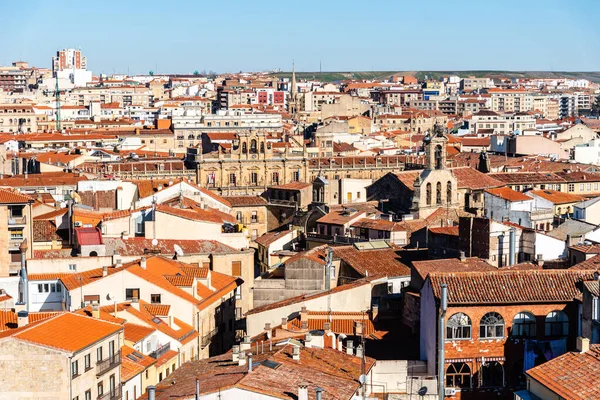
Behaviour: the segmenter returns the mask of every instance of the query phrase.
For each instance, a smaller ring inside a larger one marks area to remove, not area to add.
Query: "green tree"
[[[151,76],[154,76],[154,72],[155,71],[151,70],[147,73]]]
[[[197,76],[200,75],[199,71],[198,70],[194,70],[193,75]]]

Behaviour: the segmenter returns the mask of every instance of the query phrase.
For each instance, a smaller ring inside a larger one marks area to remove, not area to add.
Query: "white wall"
[[[199,203],[204,202],[208,207],[217,209],[221,211],[230,214],[231,208],[200,191],[186,182],[180,182],[157,192],[153,195],[144,198],[140,198],[135,207],[151,206],[154,198],[156,198],[156,202],[160,204],[179,195],[181,192],[185,198],[186,197]]]
[[[41,259],[31,259],[27,260],[28,274],[48,273],[75,272],[70,270],[69,269],[69,264],[76,264],[76,272],[83,272],[107,266],[113,265],[113,256],[102,256],[100,257],[73,257],[63,258]]]
[[[306,306],[309,311],[329,311],[329,305],[332,311],[365,311],[370,309],[371,305],[371,294],[372,288],[370,284],[366,284],[355,288],[336,292],[327,295],[300,301],[280,307],[259,312],[247,315],[247,334],[253,336],[263,331],[266,322],[271,323],[272,327],[280,324],[283,317],[288,317],[299,312],[302,306]]]
[[[432,291],[431,282],[427,279],[421,290],[420,329],[421,334],[420,339],[420,359],[424,361],[428,361],[428,367],[427,372],[431,375],[435,375],[436,357],[436,351],[437,347],[436,343],[437,337],[437,316],[434,296]]]
[[[541,254],[543,256],[543,260],[551,260],[561,258],[565,258],[567,254],[567,248],[565,242],[555,238],[551,237],[539,232],[535,232],[535,253],[536,257]]]

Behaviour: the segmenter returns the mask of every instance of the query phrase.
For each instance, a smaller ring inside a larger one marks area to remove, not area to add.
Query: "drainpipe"
[[[511,266],[515,264],[515,256],[516,240],[516,236],[515,229],[511,228],[509,232],[509,264],[507,265]]]
[[[439,400],[444,400],[445,396],[445,331],[445,319],[447,308],[447,284],[441,284],[441,289],[440,308],[438,330],[438,394]]]

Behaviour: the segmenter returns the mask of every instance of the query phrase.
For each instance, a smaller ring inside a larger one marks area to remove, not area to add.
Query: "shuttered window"
[[[237,277],[241,276],[241,262],[239,261],[233,261],[232,264],[232,276],[237,276]]]

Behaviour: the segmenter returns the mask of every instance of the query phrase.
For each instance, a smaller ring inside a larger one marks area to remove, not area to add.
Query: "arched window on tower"
[[[453,195],[452,190],[452,183],[453,182],[449,181],[447,183],[447,198],[446,200],[448,204],[451,204],[453,200],[452,195]]]
[[[243,154],[247,153],[247,146],[246,142],[243,142],[242,145],[242,153],[245,153]]]
[[[435,150],[435,156],[434,154],[435,162],[435,169],[441,169],[443,168],[442,161],[442,146],[440,145],[436,145]]]
[[[441,182],[437,182],[436,187],[436,205],[441,206],[442,204],[442,186]]]
[[[250,153],[254,154],[257,153],[258,150],[257,145],[257,141],[254,139],[252,139],[250,143]]]
[[[265,147],[264,142],[261,142],[260,147],[260,153],[265,153]]]
[[[432,197],[432,192],[431,183],[427,183],[426,186],[426,203],[429,207],[431,205]]]

